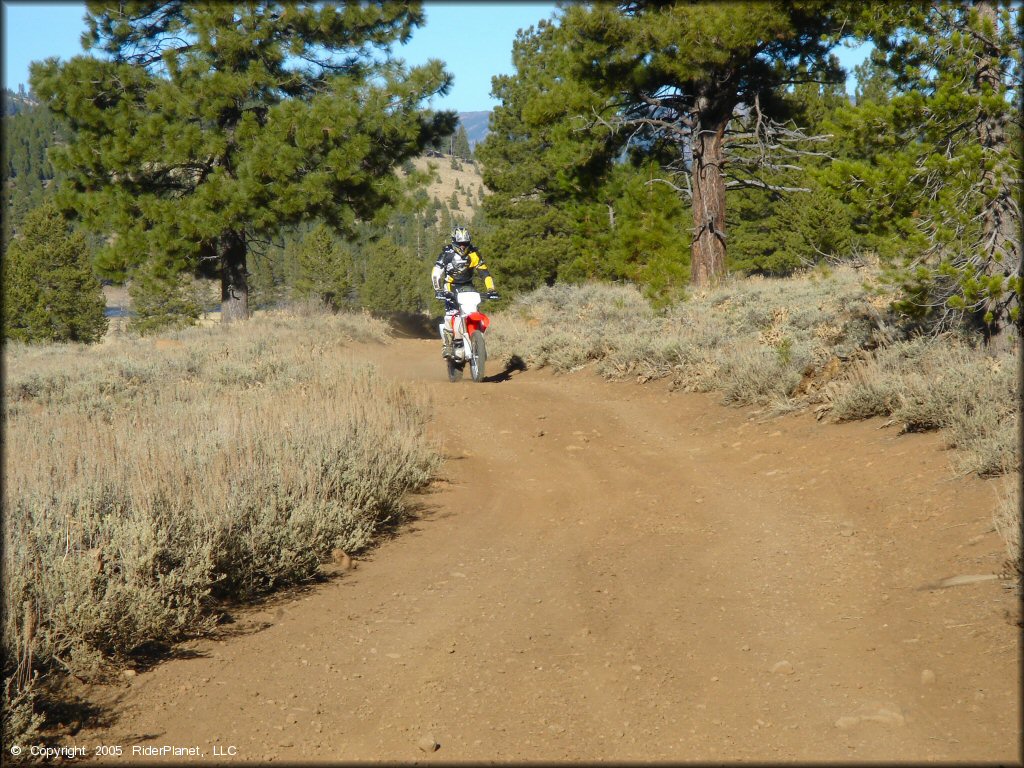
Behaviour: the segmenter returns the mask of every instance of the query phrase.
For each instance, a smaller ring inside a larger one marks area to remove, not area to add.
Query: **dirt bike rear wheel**
[[[470,338],[470,349],[471,353],[470,362],[472,381],[479,382],[484,379],[484,375],[486,360],[486,345],[484,339],[484,333],[481,331],[475,331]]]

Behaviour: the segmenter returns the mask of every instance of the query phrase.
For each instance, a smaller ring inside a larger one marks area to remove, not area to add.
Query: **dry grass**
[[[944,430],[947,446],[959,449],[959,463],[962,470],[988,476],[1015,471],[1021,465],[1018,448],[1019,398],[1016,355],[993,356],[964,339],[951,336],[943,338],[917,338],[888,345],[855,367],[847,379],[830,385],[829,395],[834,416],[845,420],[890,415],[907,431]]]
[[[1021,486],[1019,475],[1011,481],[1001,496],[999,504],[993,516],[994,527],[1005,543],[1008,556],[1004,575],[1017,582],[1019,589],[1024,583],[1024,549],[1022,545]]]
[[[6,460],[3,494],[4,578],[5,738],[32,730],[32,674],[94,677],[141,649],[205,631],[219,601],[245,599],[312,577],[333,548],[357,552],[403,515],[403,494],[427,481],[438,465],[438,450],[424,436],[429,410],[413,390],[381,380],[372,367],[345,364],[344,346],[354,338],[381,338],[382,326],[369,318],[323,315],[308,317],[263,317],[236,328],[193,328],[155,339],[118,338],[96,346],[6,347]]]
[[[723,390],[727,402],[771,406],[792,397],[803,380],[837,356],[850,357],[885,328],[858,273],[851,269],[824,276],[814,274],[787,281],[733,280],[716,290],[672,307],[665,313],[657,315],[634,287],[622,285],[555,286],[541,289],[517,301],[495,326],[494,335],[499,350],[518,355],[532,365],[548,365],[564,371],[589,362],[608,378],[636,377],[641,380],[670,377],[676,387],[696,391]]]
[[[593,362],[603,362],[620,349],[637,340],[646,333],[654,333],[658,326],[654,313],[648,303],[634,287],[593,283],[579,286],[559,285],[542,288],[516,300],[513,306],[504,313],[494,332],[495,355],[518,354],[533,366],[549,366],[559,371],[573,370]]]

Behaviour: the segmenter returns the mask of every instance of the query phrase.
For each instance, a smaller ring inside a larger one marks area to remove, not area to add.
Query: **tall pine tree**
[[[421,152],[431,139],[454,130],[455,114],[426,112],[420,106],[430,95],[447,92],[451,80],[438,60],[410,70],[387,57],[373,57],[374,49],[388,51],[394,42],[407,40],[424,19],[419,3],[190,3],[183,0],[132,0],[120,3],[88,2],[86,43],[108,58],[76,57],[63,64],[53,59],[32,66],[32,89],[71,127],[71,141],[53,152],[53,163],[68,175],[58,200],[96,230],[115,235],[99,259],[108,275],[124,278],[146,261],[161,260],[168,270],[220,275],[224,321],[248,317],[247,260],[253,245],[277,234],[284,225],[318,216],[338,230],[349,231],[356,220],[378,217],[403,193],[403,182],[391,169]]]
[[[491,132],[475,151],[482,165],[483,181],[491,192],[481,206],[491,226],[477,241],[486,252],[496,256],[489,265],[500,278],[501,290],[518,291],[554,283],[562,269],[574,262],[581,264],[597,257],[597,245],[577,236],[582,221],[592,220],[591,212],[575,210],[578,198],[594,197],[591,158],[599,158],[595,165],[605,166],[602,140],[580,133],[572,116],[587,113],[601,105],[600,97],[571,77],[564,32],[559,25],[546,21],[517,35],[512,54],[516,74],[498,76],[492,79],[492,93],[501,102],[491,116]]]
[[[717,281],[726,268],[726,189],[748,186],[777,188],[766,180],[775,169],[768,147],[794,132],[785,124],[793,114],[785,90],[801,83],[842,79],[831,49],[844,33],[850,10],[842,3],[808,0],[706,4],[631,0],[621,3],[568,6],[562,21],[575,62],[574,75],[605,97],[603,107],[587,118],[592,131],[605,132],[612,147],[629,148],[663,159],[664,168],[690,202],[693,215],[691,270],[693,283],[701,288]],[[734,142],[757,144],[746,165],[738,162],[739,155],[729,150],[730,133]]]
[[[848,191],[860,227],[893,267],[892,277],[905,291],[904,307],[943,328],[964,318],[988,336],[1021,317],[1021,84],[1021,10],[1018,3],[985,0],[970,4],[946,1],[908,6],[869,5],[857,29],[878,46],[871,66],[874,84],[855,108],[837,114],[837,134],[844,137],[846,161],[835,165],[832,184]]]

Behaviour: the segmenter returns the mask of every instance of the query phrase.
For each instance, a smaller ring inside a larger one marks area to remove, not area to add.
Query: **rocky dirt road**
[[[769,419],[750,410],[721,407],[717,395],[671,393],[660,384],[606,383],[588,373],[508,372],[482,384],[446,382],[436,342],[411,339],[353,349],[354,359],[375,361],[384,374],[430,390],[447,459],[441,479],[417,498],[418,518],[344,574],[236,617],[225,638],[191,643],[182,655],[96,695],[114,713],[109,729],[79,732],[69,744],[123,744],[130,761],[135,748],[196,747],[210,759],[263,762],[608,760],[613,761],[1020,761],[1018,599],[992,578],[939,588],[946,577],[992,574],[1000,569],[1004,548],[990,525],[997,485],[973,478],[956,478],[937,435],[900,435],[876,422],[823,426],[806,414]]]

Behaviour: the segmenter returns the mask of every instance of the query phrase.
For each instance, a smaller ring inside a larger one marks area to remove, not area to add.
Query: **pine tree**
[[[946,2],[902,8],[881,4],[868,6],[858,28],[878,45],[871,67],[879,75],[856,107],[836,114],[837,134],[844,139],[846,159],[834,168],[833,186],[846,190],[855,212],[857,226],[890,264],[891,278],[905,293],[904,309],[944,328],[963,319],[989,336],[1007,323],[1021,321],[1021,84],[1020,4],[982,0],[973,4]]]
[[[352,258],[347,247],[338,241],[325,224],[319,224],[306,235],[297,253],[298,274],[293,286],[293,296],[300,299],[314,297],[333,310],[338,310],[347,302],[351,286]]]
[[[287,224],[318,217],[337,230],[351,232],[357,219],[380,217],[401,195],[405,184],[392,169],[420,153],[431,140],[454,129],[455,113],[428,113],[419,106],[432,95],[447,92],[451,80],[438,60],[412,69],[370,54],[408,37],[424,18],[419,3],[348,4],[294,3],[242,4],[136,0],[118,4],[88,2],[86,43],[108,57],[77,56],[63,64],[54,59],[32,66],[32,89],[71,127],[71,141],[53,153],[54,163],[69,176],[59,195],[60,204],[78,213],[94,231],[118,234],[100,256],[106,274],[122,278],[152,259],[164,262],[163,271],[217,275],[222,283],[222,319],[229,321],[248,317],[248,257],[254,242],[274,237]]]
[[[165,262],[152,260],[141,263],[132,273],[128,288],[134,314],[129,324],[131,328],[142,335],[187,327],[194,324],[202,312],[202,301],[192,277],[169,268]]]
[[[385,236],[367,243],[363,251],[366,261],[366,277],[359,291],[360,302],[363,307],[379,313],[407,312],[420,313],[428,309],[433,301],[433,292],[429,278],[430,262],[418,259],[408,249],[400,247],[390,236]]]
[[[689,268],[693,283],[703,287],[718,280],[726,268],[726,189],[757,188],[778,195],[808,189],[768,149],[783,139],[795,153],[806,153],[809,139],[792,125],[793,118],[808,111],[795,92],[805,83],[840,82],[840,70],[828,51],[842,33],[846,12],[836,4],[809,0],[797,3],[668,4],[652,2],[568,5],[558,24],[544,23],[519,35],[514,46],[515,75],[495,78],[493,92],[502,102],[492,115],[492,131],[478,150],[490,194],[483,205],[495,224],[496,246],[510,255],[509,268],[549,283],[560,270],[602,272],[596,261],[605,257],[603,216],[614,218],[618,202],[612,177],[615,167],[631,156],[639,163],[651,158],[662,167],[655,182],[676,190],[691,217],[690,258],[671,272]]]
[[[3,311],[4,339],[32,342],[96,342],[106,333],[105,300],[101,286],[91,269],[89,252],[84,236],[70,231],[68,223],[51,202],[26,215],[22,230],[6,249],[3,266]]]
[[[663,306],[683,298],[690,276],[689,229],[687,211],[678,196],[666,185],[652,182],[659,175],[656,164],[649,163],[639,168],[629,168],[616,206],[615,225],[610,246],[612,258],[621,264],[617,275],[640,285],[655,306]]]
[[[452,148],[452,154],[459,159],[467,161],[473,159],[473,154],[465,128],[460,122],[453,139]]]
[[[632,0],[623,3],[568,6],[562,20],[574,60],[573,74],[605,97],[597,118],[580,115],[593,131],[604,133],[611,145],[660,158],[666,174],[690,200],[693,213],[691,270],[694,284],[703,287],[715,283],[726,269],[726,187],[768,186],[763,172],[768,130],[777,138],[793,131],[783,125],[793,114],[785,89],[806,81],[839,82],[840,70],[830,51],[848,25],[848,12],[842,4],[820,0],[710,4],[670,4]],[[728,147],[728,136],[738,131],[740,143],[758,143],[748,171],[738,161],[740,156]]]
[[[517,74],[497,76],[492,81],[492,92],[501,102],[491,116],[492,130],[476,150],[483,169],[483,181],[491,192],[482,202],[482,213],[491,224],[488,231],[480,234],[476,242],[488,253],[501,255],[491,267],[500,278],[501,290],[513,293],[555,283],[561,270],[574,263],[578,272],[583,264],[600,258],[600,247],[581,235],[581,222],[590,222],[589,214],[576,211],[578,198],[594,195],[588,162],[603,165],[602,141],[578,131],[572,115],[590,113],[601,106],[601,98],[572,77],[568,67],[568,51],[563,30],[557,25],[543,20],[538,27],[520,31],[513,46],[513,62]]]
[[[799,190],[784,194],[773,190],[766,191],[754,187],[742,188],[731,191],[726,222],[729,234],[728,264],[731,270],[781,276],[822,261],[835,261],[852,258],[855,242],[851,214],[841,192],[830,189],[823,179],[838,152],[835,143],[799,142],[794,146],[805,152],[799,167],[764,168],[761,175],[772,187]],[[786,95],[793,122],[805,127],[806,133],[818,136],[830,136],[833,130],[832,116],[849,105],[844,84],[806,82],[796,86]]]
[[[21,106],[17,111],[3,117],[2,176],[4,199],[4,241],[5,245],[17,232],[27,213],[40,206],[55,193],[56,173],[47,156],[48,149],[55,144],[66,140],[66,130],[45,105],[20,102]]]

